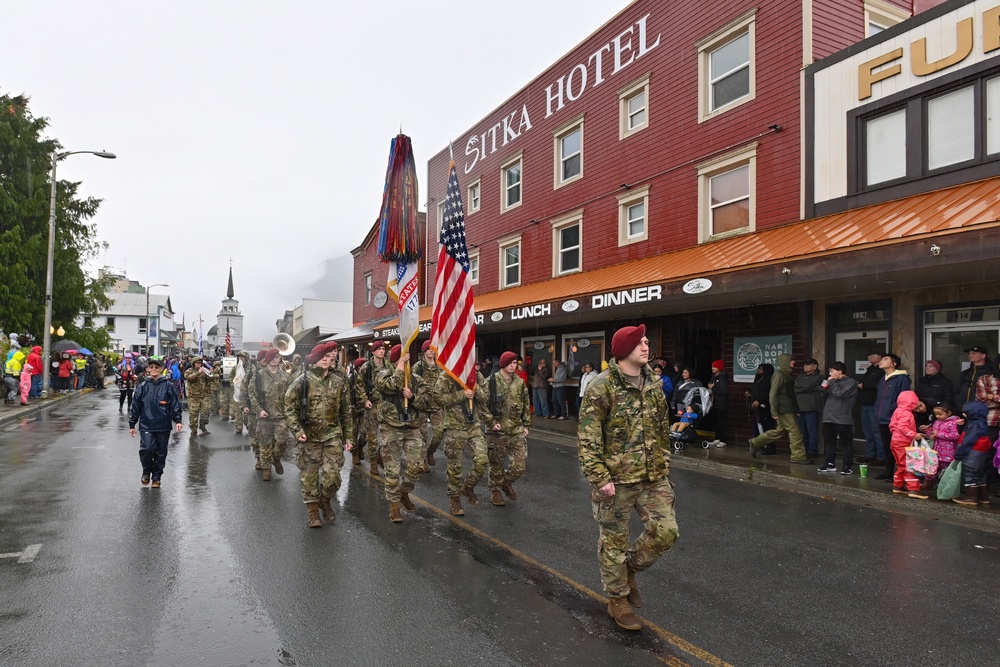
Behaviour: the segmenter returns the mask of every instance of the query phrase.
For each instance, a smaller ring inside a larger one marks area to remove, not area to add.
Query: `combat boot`
[[[433,466],[437,464],[436,463],[434,457],[434,452],[430,450],[428,450],[427,454],[426,461],[429,466]]]
[[[629,589],[630,589],[626,599],[631,606],[635,608],[639,608],[643,606],[643,602],[636,581],[636,573],[631,566],[627,564],[627,573]]]
[[[634,631],[640,630],[642,627],[640,619],[634,612],[625,597],[610,597],[607,610],[609,614],[615,621],[617,625],[623,629]]]
[[[335,520],[335,514],[331,504],[331,499],[325,496],[321,496],[318,504],[321,511],[323,520],[329,523]]]
[[[460,496],[450,496],[450,513],[455,516],[464,516],[465,513],[461,501]]]
[[[499,489],[493,489],[491,492],[490,501],[492,505],[502,507],[506,505],[503,495]]]
[[[460,491],[460,495],[465,495],[472,506],[479,506],[479,500],[472,486],[463,485]]]
[[[271,481],[272,475],[272,470],[270,465],[262,466],[262,478],[261,476],[262,481]]]
[[[505,480],[502,485],[503,490],[506,494],[509,499],[515,501],[518,499],[517,493],[515,492],[511,482]]]
[[[362,461],[360,451],[356,450],[352,450],[352,459],[353,465],[361,465]]]
[[[410,498],[408,493],[401,493],[400,503],[405,510],[412,512],[416,512],[416,507]]]
[[[255,461],[255,469],[258,470],[262,470],[263,466],[262,462],[258,456]]]
[[[322,524],[320,519],[319,508],[319,504],[316,502],[305,503],[308,513],[308,524],[310,528],[320,528]]]
[[[426,460],[422,462],[421,463],[421,467],[420,472],[423,473],[429,473],[430,469],[429,465]]]
[[[200,430],[202,435],[206,435],[210,434],[210,433],[204,425],[202,425]]]
[[[393,502],[390,504],[389,517],[391,522],[395,523],[399,523],[404,522],[400,512],[400,504],[397,502]]]
[[[284,472],[281,460],[278,458],[274,458],[274,469],[276,473],[280,475]]]

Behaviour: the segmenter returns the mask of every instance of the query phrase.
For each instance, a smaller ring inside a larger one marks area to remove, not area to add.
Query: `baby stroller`
[[[701,441],[701,447],[707,449],[710,445],[708,440],[700,439],[697,432],[697,428],[701,422],[710,411],[712,406],[712,394],[710,390],[704,387],[692,387],[681,401],[680,405],[685,409],[690,405],[694,405],[694,411],[698,414],[698,418],[683,431],[669,431],[669,438],[675,451],[683,450],[686,444],[693,444]]]

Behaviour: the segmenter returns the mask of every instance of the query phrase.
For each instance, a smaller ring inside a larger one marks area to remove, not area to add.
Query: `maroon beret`
[[[256,361],[261,362],[267,353],[267,350],[259,350],[256,356]]]
[[[263,364],[265,365],[269,364],[280,355],[277,349],[268,349],[263,358]]]
[[[429,339],[423,343],[421,347],[421,352],[425,352],[430,349],[431,343]]]
[[[517,360],[517,354],[511,351],[505,351],[500,357],[499,365],[502,368]]]
[[[313,347],[306,359],[307,363],[312,364],[316,363],[328,353],[336,349],[336,343],[322,343]]]
[[[611,346],[612,353],[615,358],[619,360],[626,357],[638,346],[645,334],[645,324],[637,326],[628,326],[620,328],[613,336]]]
[[[380,349],[384,347],[384,341],[378,340],[372,344],[372,351],[374,351]]]
[[[397,344],[392,347],[389,353],[389,359],[390,363],[396,363],[401,356],[402,352],[402,348],[400,344]]]
[[[359,368],[364,364],[366,360],[364,358],[360,357],[356,359],[355,359],[353,363],[355,370]]]

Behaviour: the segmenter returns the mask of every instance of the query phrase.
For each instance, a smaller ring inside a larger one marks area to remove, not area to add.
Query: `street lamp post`
[[[154,287],[160,286],[169,287],[169,284],[154,284],[146,287],[146,309],[147,321],[144,350],[144,355],[149,356],[149,348],[148,350],[150,322],[151,322],[149,311],[149,290]],[[159,338],[159,330],[157,335]]]
[[[57,192],[57,165],[59,161],[70,155],[77,154],[92,154],[105,159],[116,159],[116,154],[103,151],[67,151],[65,152],[53,152],[51,160],[51,181],[49,223],[45,302],[45,310],[43,334],[42,385],[41,397],[46,397],[51,389],[50,376],[51,335],[53,287],[54,255]]]

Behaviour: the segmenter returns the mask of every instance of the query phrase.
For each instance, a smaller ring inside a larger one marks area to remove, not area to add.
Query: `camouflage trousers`
[[[358,456],[363,459],[364,457],[364,448],[367,442],[367,433],[365,421],[366,411],[355,411],[352,416],[353,418],[353,437],[354,451],[358,452]]]
[[[223,384],[217,393],[219,409],[222,415],[227,418],[235,414],[231,410],[233,390],[232,384]]]
[[[447,495],[451,497],[458,496],[460,489],[464,485],[469,488],[474,487],[483,476],[489,463],[485,438],[478,424],[471,424],[464,428],[450,428],[445,430],[442,440],[447,461]],[[463,454],[466,447],[471,448],[472,458],[472,467],[463,482]]]
[[[257,430],[258,424],[258,418],[252,412],[246,415],[247,427],[251,448],[256,458],[260,459],[260,454],[259,439]]]
[[[296,464],[300,471],[300,481],[301,493],[304,503],[319,502],[320,497],[334,498],[341,485],[341,470],[345,461],[343,440],[337,436],[325,442],[308,441],[296,443],[295,456]]]
[[[489,489],[500,489],[505,481],[512,483],[518,480],[525,472],[527,453],[526,438],[522,433],[514,434],[491,434],[487,433],[486,438],[488,446],[488,456],[490,465],[489,484]],[[505,472],[504,464],[508,454],[510,458],[509,466]]]
[[[419,429],[381,425],[380,429],[382,458],[384,467],[385,491],[386,499],[390,502],[399,502],[401,493],[411,493],[422,471],[420,454],[423,440]],[[401,482],[404,462],[405,464],[405,481]]]
[[[598,542],[598,561],[604,590],[609,597],[622,597],[628,595],[627,565],[637,572],[647,569],[677,541],[679,534],[674,507],[675,499],[674,488],[667,478],[654,482],[642,482],[634,484],[615,484],[616,494],[610,498],[601,495],[595,488],[592,492],[593,515],[600,528],[600,536]],[[642,534],[629,546],[629,518],[634,507],[644,526]]]
[[[235,421],[234,426],[235,432],[241,435],[244,427],[246,425],[247,417],[242,411],[242,407],[236,400],[230,401],[229,414]]]
[[[283,420],[279,419],[261,419],[257,418],[256,434],[259,450],[258,457],[264,466],[272,466],[275,459],[280,460],[284,457],[288,440],[288,430]]]
[[[377,414],[377,408],[373,406],[373,408],[366,411],[364,419],[364,426],[366,439],[367,451],[369,462],[374,463],[381,444],[379,437],[379,422]]]
[[[193,395],[189,394],[188,398],[189,420],[189,425],[193,434],[200,428],[206,428],[209,422],[210,412],[210,396]]]
[[[429,414],[429,425],[422,429],[425,433],[425,437],[421,452],[422,458],[426,459],[428,453],[433,453],[437,451],[441,443],[444,432],[444,415],[443,410],[435,410]]]

